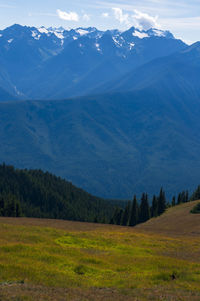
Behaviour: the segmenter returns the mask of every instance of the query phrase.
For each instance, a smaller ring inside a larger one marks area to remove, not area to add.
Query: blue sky
[[[146,29],[152,26],[170,30],[176,37],[181,38],[189,43],[195,42],[200,40],[200,0],[115,0],[111,1],[99,0],[39,0],[0,0],[0,28],[2,29],[15,23],[24,25],[54,27],[64,26],[65,28],[84,27],[94,26],[100,29],[116,28],[124,30],[131,26],[136,26],[142,29]]]

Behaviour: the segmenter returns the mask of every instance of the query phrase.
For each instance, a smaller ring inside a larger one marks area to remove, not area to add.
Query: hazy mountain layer
[[[4,103],[0,104],[0,133],[1,143],[0,154],[1,160],[22,167],[42,168],[63,176],[77,185],[96,195],[113,198],[127,198],[132,197],[133,193],[140,193],[146,191],[156,194],[162,184],[167,191],[174,193],[187,188],[192,189],[199,183],[200,171],[199,155],[200,139],[200,125],[199,121],[200,103],[198,97],[191,98],[186,94],[178,97],[166,92],[160,94],[151,90],[144,90],[136,93],[113,94],[73,100],[59,101]]]

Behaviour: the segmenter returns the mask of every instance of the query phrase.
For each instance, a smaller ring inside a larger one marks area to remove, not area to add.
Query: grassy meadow
[[[164,216],[134,228],[115,226],[51,220],[0,218],[0,300],[78,300],[176,300],[200,300],[200,233],[194,233],[193,229],[189,229],[187,234],[183,233],[184,220],[193,219],[194,215],[189,213],[192,204],[185,204],[169,210]],[[166,229],[165,225],[166,219],[170,220],[171,227],[175,227],[177,219],[181,224],[180,212],[184,213],[182,227],[176,232],[170,232],[170,224]],[[153,231],[153,223],[157,224],[161,218],[160,227],[161,231]],[[200,217],[196,216],[196,223],[200,224]],[[174,216],[174,226],[170,216]]]

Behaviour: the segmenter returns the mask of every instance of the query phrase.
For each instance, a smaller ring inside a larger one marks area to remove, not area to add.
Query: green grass
[[[153,291],[159,288],[163,290],[182,291],[182,290],[196,294],[200,294],[200,261],[199,254],[200,240],[198,237],[190,238],[173,238],[152,234],[142,234],[135,231],[126,231],[120,227],[113,228],[104,226],[98,230],[92,230],[93,225],[91,223],[91,231],[84,231],[76,230],[73,232],[51,228],[32,226],[25,226],[4,224],[0,223],[0,285],[7,283],[28,283],[34,285],[41,285],[46,287],[91,289],[95,287],[100,288],[104,287],[113,288],[120,290],[128,290],[130,295],[133,290],[143,291],[145,289]],[[175,275],[175,280],[172,280],[172,275]]]

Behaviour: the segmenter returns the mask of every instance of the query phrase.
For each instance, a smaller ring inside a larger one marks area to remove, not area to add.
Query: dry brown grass
[[[196,295],[187,291],[175,291],[158,288],[155,290],[146,289],[142,290],[125,290],[121,291],[109,288],[92,288],[83,290],[79,288],[74,289],[52,288],[41,286],[36,286],[28,284],[12,284],[8,285],[0,286],[0,301],[64,301],[144,301],[148,300],[153,301],[200,301],[200,295]]]
[[[135,227],[135,231],[158,234],[174,237],[184,236],[191,237],[200,237],[200,214],[191,214],[190,212],[193,207],[200,201],[196,201],[187,203],[168,209],[166,213],[159,217],[151,219],[147,223],[139,225]]]

